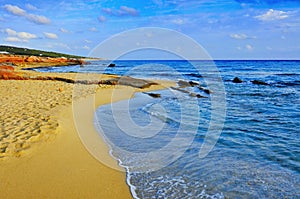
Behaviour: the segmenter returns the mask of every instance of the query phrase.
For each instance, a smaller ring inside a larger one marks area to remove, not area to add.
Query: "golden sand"
[[[95,108],[101,105],[132,97],[134,92],[143,90],[124,86],[114,86],[76,85],[77,97],[74,93],[74,84],[69,84],[64,82],[52,81],[24,80],[0,80],[0,123],[0,198],[131,198],[130,190],[125,181],[125,172],[120,171],[116,161],[108,154],[108,147],[96,131],[93,125],[93,115]],[[80,135],[80,140],[73,117],[79,114],[82,123],[77,128],[84,128],[85,133]],[[75,78],[76,74],[46,74],[62,76]],[[152,86],[149,90],[164,88],[161,86]],[[76,106],[76,112],[73,111],[72,100]],[[98,159],[105,160],[107,165],[101,163]],[[112,76],[101,76],[103,80]],[[93,152],[92,156],[88,150]],[[83,144],[88,145],[87,149]],[[114,169],[110,167],[118,168],[119,170]]]

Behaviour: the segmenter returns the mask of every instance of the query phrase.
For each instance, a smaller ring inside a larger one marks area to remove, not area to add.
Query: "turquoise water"
[[[190,93],[169,89],[155,92],[161,94],[161,98],[152,98],[145,94],[139,92],[133,99],[99,107],[95,123],[97,127],[103,131],[103,135],[112,148],[112,155],[119,159],[121,164],[127,169],[127,181],[135,198],[300,198],[300,61],[216,61],[215,63],[203,61],[189,63],[185,61],[115,61],[117,68],[106,68],[107,62],[94,62],[82,69],[78,66],[42,69],[46,71],[65,72],[102,72],[146,78],[193,81],[198,82],[202,87],[207,88],[206,80],[209,75],[209,69],[213,64],[217,66],[224,84],[226,97],[226,109],[225,122],[221,133],[211,152],[203,158],[199,158],[199,151],[204,142],[212,115],[212,96],[215,93],[207,94],[197,86],[181,88]],[[265,82],[268,85],[257,85],[252,83],[253,79]],[[232,82],[233,77],[238,77],[244,81],[238,84]],[[204,98],[197,98],[189,96],[191,92],[204,96]],[[199,74],[198,67],[204,68]]]

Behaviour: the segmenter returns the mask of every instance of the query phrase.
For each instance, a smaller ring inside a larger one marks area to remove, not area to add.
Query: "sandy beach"
[[[165,86],[156,85],[146,89],[139,89],[126,86],[104,85],[92,85],[76,84],[76,91],[80,91],[78,96],[74,96],[74,84],[58,81],[26,80],[0,80],[0,93],[1,101],[0,106],[1,110],[0,115],[1,126],[0,137],[0,198],[132,198],[131,194],[126,182],[125,172],[113,169],[99,162],[97,156],[105,159],[117,168],[117,162],[108,153],[109,149],[94,128],[93,123],[94,109],[101,105],[132,97],[134,92],[140,91],[161,89]],[[83,142],[92,143],[95,154],[91,155],[82,143],[77,132],[73,117],[74,111],[72,105],[72,101],[77,103],[78,107],[83,110],[82,123],[86,124]],[[56,76],[76,79],[76,74],[42,74],[49,76]],[[109,75],[89,75],[103,79],[108,79],[114,77]],[[35,72],[25,72],[30,76],[41,75]],[[112,100],[112,92],[117,93]],[[92,98],[93,105],[88,104]]]

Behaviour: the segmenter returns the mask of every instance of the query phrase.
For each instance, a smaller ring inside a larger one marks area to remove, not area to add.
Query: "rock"
[[[177,82],[178,86],[179,86],[183,88],[186,87],[192,87],[200,85],[199,84],[199,83],[192,81],[188,81],[180,80]]]
[[[2,70],[10,71],[14,71],[14,67],[12,66],[6,65],[2,65],[1,67],[0,65],[0,70],[1,70],[4,71]]]
[[[107,66],[110,67],[115,67],[117,65],[113,63],[111,63]]]
[[[174,87],[170,87],[171,89],[179,91],[183,93],[185,93],[192,97],[203,98],[204,98],[206,97],[199,94],[190,92],[186,90],[179,88]]]
[[[191,73],[187,75],[198,78],[203,78],[203,76],[199,74],[197,74]]]
[[[236,77],[231,81],[234,83],[242,83],[243,82],[240,78]]]
[[[207,94],[210,94],[211,92],[211,91],[207,89],[200,86],[198,86],[199,89],[203,91]]]
[[[134,78],[127,76],[122,76],[122,77],[118,79],[118,84],[121,85],[129,86],[137,88],[143,88],[141,89],[148,88],[152,85],[157,85],[157,83],[141,79]]]
[[[178,86],[183,87],[189,87],[192,85],[188,82],[183,80],[180,80],[177,82]]]
[[[152,85],[157,85],[157,83],[141,79],[134,78],[126,76],[122,76],[121,78],[114,78],[106,80],[101,80],[97,83],[99,84],[114,85],[121,85],[130,86],[136,88],[142,88],[140,89],[148,88]]]
[[[174,87],[170,87],[171,89],[179,91],[183,93],[185,93],[189,94],[190,92],[186,90],[179,88]]]
[[[154,98],[160,98],[161,96],[161,94],[157,93],[148,93],[144,92],[144,94],[146,94]]]
[[[255,80],[251,81],[253,84],[260,85],[269,85],[269,84],[263,81],[259,80]]]
[[[187,82],[191,85],[189,86],[195,87],[193,86],[198,86],[199,84],[199,83],[192,81]]]
[[[199,94],[194,93],[190,93],[189,96],[194,97],[200,98],[204,98],[205,97]]]
[[[40,58],[39,58],[35,56],[30,56],[26,58],[23,60],[26,62],[32,63],[30,62],[40,62]]]
[[[0,70],[0,79],[9,80],[27,80],[28,78],[23,76],[23,75],[17,73],[12,71],[4,70]]]
[[[58,77],[54,77],[54,80],[59,81],[65,82],[68,83],[75,83],[75,80],[64,78]]]

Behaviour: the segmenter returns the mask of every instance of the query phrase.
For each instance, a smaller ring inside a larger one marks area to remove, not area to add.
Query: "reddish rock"
[[[12,66],[6,65],[2,65],[1,67],[0,65],[0,70],[3,70],[14,71],[14,67]]]
[[[25,62],[40,62],[40,58],[35,56],[30,56],[26,58],[25,57]]]

